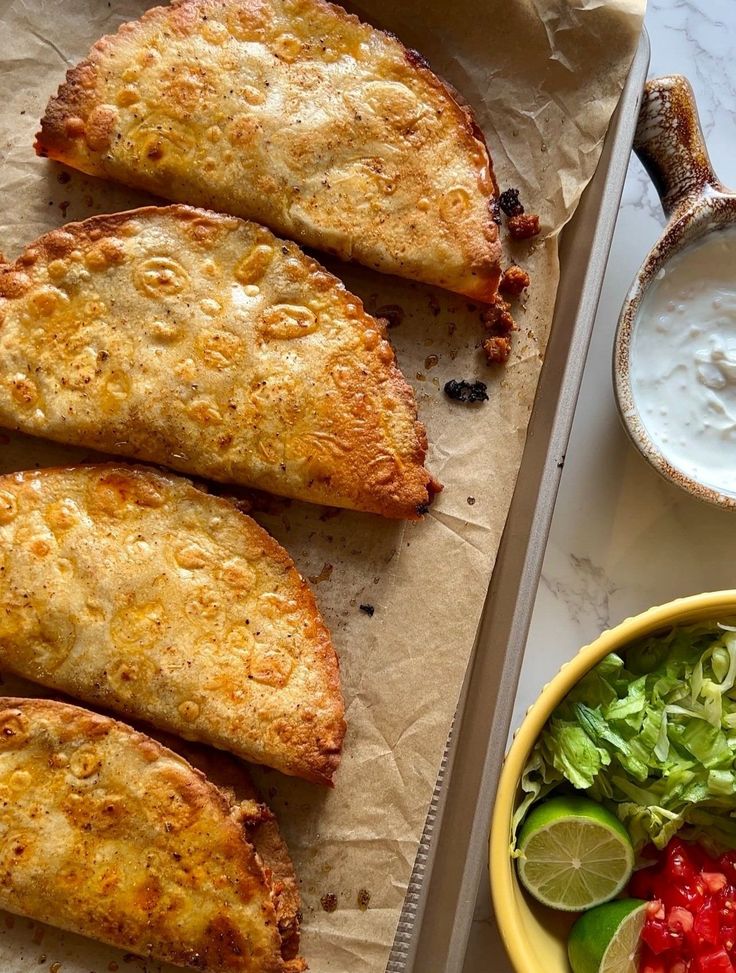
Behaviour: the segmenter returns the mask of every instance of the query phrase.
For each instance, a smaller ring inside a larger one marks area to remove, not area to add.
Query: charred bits
[[[469,382],[465,380],[456,380],[452,379],[445,383],[444,388],[444,392],[447,397],[453,400],[464,403],[471,404],[486,401],[490,398],[487,393],[487,385],[481,381]]]
[[[507,226],[510,237],[515,240],[528,239],[537,235],[540,231],[540,223],[539,216],[532,214],[526,214],[525,209],[519,198],[519,189],[510,187],[499,195],[499,206],[507,218]]]
[[[519,200],[519,190],[516,188],[509,188],[501,193],[498,200],[500,208],[507,217],[512,217],[525,213],[524,207]]]

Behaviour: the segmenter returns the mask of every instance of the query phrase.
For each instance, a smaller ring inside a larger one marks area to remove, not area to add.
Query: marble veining
[[[570,552],[567,556],[569,570],[553,575],[547,572],[543,576],[541,582],[549,591],[553,598],[564,605],[571,620],[577,623],[586,615],[592,614],[601,630],[611,625],[611,598],[618,591],[618,587],[601,566],[594,563],[589,556],[580,556]]]
[[[681,595],[736,586],[736,515],[710,507],[663,480],[637,453],[618,422],[611,383],[611,353],[617,317],[631,280],[665,223],[656,193],[637,160],[632,157],[569,448],[529,636],[514,715],[515,727],[544,684],[580,647],[627,616]],[[725,184],[736,188],[736,3],[732,0],[650,0],[646,20],[652,47],[651,74],[683,73],[693,84],[714,169]],[[474,927],[463,973],[511,973],[492,921],[488,890],[484,883],[479,891]]]

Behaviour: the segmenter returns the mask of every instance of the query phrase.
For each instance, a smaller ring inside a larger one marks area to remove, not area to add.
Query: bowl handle
[[[700,124],[693,91],[687,79],[679,74],[650,79],[645,86],[634,142],[634,150],[650,176],[659,195],[665,213],[668,217],[676,210],[688,207],[709,187],[719,191],[725,191],[712,169]]]

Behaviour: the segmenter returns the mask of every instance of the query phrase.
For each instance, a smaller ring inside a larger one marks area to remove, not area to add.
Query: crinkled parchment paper
[[[267,771],[259,774],[264,792],[278,813],[302,879],[305,921],[303,951],[317,973],[379,973],[385,966],[516,478],[558,282],[555,237],[572,212],[597,163],[603,139],[636,46],[646,0],[363,0],[356,11],[418,49],[473,107],[489,142],[501,188],[516,185],[528,210],[542,215],[543,234],[532,246],[517,244],[512,254],[532,272],[533,284],[508,367],[490,369],[481,361],[479,309],[460,297],[343,265],[329,264],[374,312],[395,304],[393,338],[402,368],[414,386],[431,445],[428,464],[446,487],[423,524],[406,525],[294,503],[278,502],[254,514],[288,547],[302,572],[310,577],[340,653],[349,724],[344,759],[333,790],[327,791]],[[145,198],[34,158],[32,139],[46,102],[70,65],[84,55],[94,39],[145,9],[143,0],[0,0],[0,249],[13,258],[35,236],[68,220],[133,206]],[[55,973],[98,973],[158,967],[18,918],[0,916],[0,968],[6,973],[54,968]],[[0,469],[12,470],[67,461],[83,453],[19,437],[1,437]],[[489,384],[490,402],[472,408],[446,400],[441,391],[446,379],[478,377]],[[336,911],[324,910],[325,896],[336,896]],[[375,607],[372,617],[358,608],[363,603]]]

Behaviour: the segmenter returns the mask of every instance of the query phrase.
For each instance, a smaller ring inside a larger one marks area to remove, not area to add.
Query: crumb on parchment
[[[519,190],[516,188],[509,188],[500,194],[498,202],[501,209],[507,217],[512,217],[523,214],[525,210],[519,199]]]
[[[520,214],[508,219],[507,226],[510,237],[514,240],[519,240],[528,239],[539,234],[540,230],[540,221],[538,215]]]
[[[530,275],[518,265],[510,265],[503,273],[499,287],[500,292],[505,295],[511,297],[518,297],[530,284]]]
[[[511,346],[511,341],[508,336],[498,335],[489,337],[483,342],[482,347],[489,364],[504,364],[510,356]]]
[[[511,305],[498,294],[481,314],[481,319],[486,329],[490,332],[492,336],[505,335],[516,329],[516,324],[510,312]]]
[[[447,397],[456,401],[471,404],[488,400],[487,387],[485,383],[479,381],[471,382],[464,380],[449,380],[444,387],[444,392]]]

